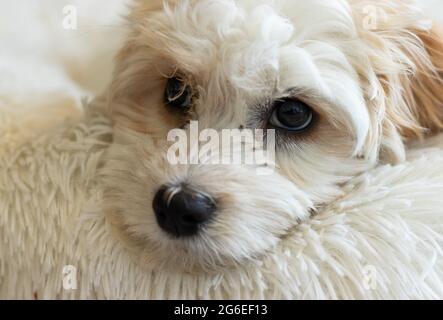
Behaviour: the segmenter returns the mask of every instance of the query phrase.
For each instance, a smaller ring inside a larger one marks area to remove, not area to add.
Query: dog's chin
[[[211,234],[211,227],[204,228],[196,235],[184,238],[177,237],[169,234],[159,228],[150,234],[136,234],[118,224],[112,224],[114,231],[138,266],[148,271],[159,271],[197,273],[212,273],[224,270],[258,263],[279,244],[281,240],[296,228],[301,220],[287,225],[281,232],[275,233],[270,232],[264,227],[257,235],[250,234],[221,234],[217,237]]]

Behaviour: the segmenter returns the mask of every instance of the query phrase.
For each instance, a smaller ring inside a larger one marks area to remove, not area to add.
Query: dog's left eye
[[[312,109],[306,104],[300,100],[288,99],[284,99],[276,104],[272,115],[269,121],[271,125],[275,126],[275,127],[284,129],[289,131],[298,132],[304,131],[310,127],[313,121],[314,117],[314,113]]]
[[[192,92],[191,87],[181,80],[175,77],[168,79],[165,92],[165,101],[167,105],[181,111],[186,111],[190,107],[192,100]]]

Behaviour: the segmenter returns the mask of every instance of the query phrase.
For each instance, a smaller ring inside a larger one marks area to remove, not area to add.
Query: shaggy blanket
[[[346,196],[322,209],[319,213],[293,230],[270,252],[263,259],[237,269],[228,269],[216,274],[199,274],[171,273],[160,270],[147,271],[134,264],[118,240],[113,238],[101,209],[100,170],[104,153],[112,140],[112,129],[106,116],[91,107],[83,120],[73,125],[66,125],[23,145],[13,152],[1,155],[0,184],[0,298],[36,298],[40,299],[65,298],[167,299],[184,298],[294,299],[365,298],[371,299],[392,298],[443,298],[443,171],[443,135],[430,140],[425,147],[411,149],[408,163],[396,166],[383,166],[354,179],[343,187]],[[76,286],[66,288],[65,277],[72,270],[76,271]]]

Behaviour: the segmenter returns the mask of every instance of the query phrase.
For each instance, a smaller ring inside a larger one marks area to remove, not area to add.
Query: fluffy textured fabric
[[[331,204],[309,220],[296,228],[264,257],[249,265],[236,269],[228,269],[216,274],[189,274],[142,270],[133,263],[118,240],[111,236],[100,207],[100,177],[101,159],[112,138],[112,131],[108,119],[98,111],[91,110],[84,121],[41,137],[10,154],[2,154],[0,178],[0,298],[119,298],[154,299],[173,298],[288,298],[305,299],[342,298],[443,298],[443,197],[443,136],[430,141],[427,148],[411,152],[410,162],[397,166],[384,166],[355,179],[343,187],[347,196]],[[63,289],[64,268],[67,264],[77,268],[77,290],[72,291]]]

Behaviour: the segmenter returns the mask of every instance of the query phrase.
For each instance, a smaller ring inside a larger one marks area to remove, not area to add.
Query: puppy
[[[438,28],[425,18],[413,1],[385,0],[311,0],[190,0],[162,2],[150,0],[137,0],[127,21],[131,30],[126,43],[118,55],[114,78],[107,92],[106,100],[115,128],[115,140],[107,156],[104,171],[104,199],[106,216],[115,231],[140,265],[152,269],[182,270],[189,272],[207,272],[257,261],[321,207],[341,196],[340,185],[381,162],[397,163],[405,160],[405,142],[430,136],[443,127],[443,38]],[[171,144],[167,135],[176,128],[190,133],[190,121],[198,121],[199,130],[210,129],[220,133],[223,129],[272,129],[275,133],[275,158],[254,164],[229,165],[200,163],[172,164],[167,155]],[[265,175],[257,175],[257,169],[267,164],[275,160],[275,170]]]

